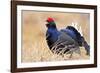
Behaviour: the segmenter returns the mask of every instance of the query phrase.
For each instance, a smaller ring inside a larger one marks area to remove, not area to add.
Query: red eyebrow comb
[[[53,22],[54,20],[54,19],[49,17],[47,20],[47,22]]]

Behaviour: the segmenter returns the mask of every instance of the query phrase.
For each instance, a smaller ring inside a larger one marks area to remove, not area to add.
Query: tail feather
[[[90,47],[87,42],[86,42],[84,38],[82,38],[83,40],[82,41],[82,45],[86,48],[84,49],[88,52],[85,54],[90,55]]]
[[[76,23],[72,23],[72,25],[71,26],[67,26],[66,29],[68,29],[74,32],[73,34],[77,35],[76,36],[70,35],[73,39],[78,42],[79,46],[83,46],[85,49],[87,53],[87,55],[90,55],[90,46],[89,45],[84,38],[83,35],[81,26],[77,26],[79,25]],[[78,29],[78,27],[79,27],[79,28]],[[73,37],[74,37],[75,38],[73,38]]]
[[[84,42],[84,46],[87,52],[87,55],[90,55],[90,46],[86,43],[88,42]]]

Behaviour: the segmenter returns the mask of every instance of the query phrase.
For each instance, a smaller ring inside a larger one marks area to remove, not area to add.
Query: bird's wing
[[[55,53],[66,53],[74,51],[79,50],[79,46],[77,42],[70,37],[71,36],[64,34],[66,33],[61,32],[61,34],[58,38],[58,39],[54,44],[53,48],[51,49],[53,52],[53,49]]]

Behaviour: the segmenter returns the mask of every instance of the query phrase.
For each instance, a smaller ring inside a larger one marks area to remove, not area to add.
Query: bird
[[[58,30],[55,22],[53,18],[49,17],[48,17],[46,21],[48,23],[46,25],[47,29],[46,34],[46,38],[47,44],[50,50],[54,53],[61,55],[70,53],[71,54],[70,58],[72,56],[73,52],[78,52],[80,55],[80,47],[82,47],[82,45],[85,49],[87,53],[85,54],[90,55],[90,47],[81,33],[73,26],[67,26],[67,27],[60,30]]]

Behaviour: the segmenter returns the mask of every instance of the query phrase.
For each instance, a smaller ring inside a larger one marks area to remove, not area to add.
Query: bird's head
[[[46,21],[47,23],[46,25],[48,28],[53,27],[51,28],[56,28],[56,22],[55,24],[54,19],[49,17],[49,19],[48,17]]]
[[[49,17],[47,20],[48,24],[50,22],[54,22],[54,19]]]

